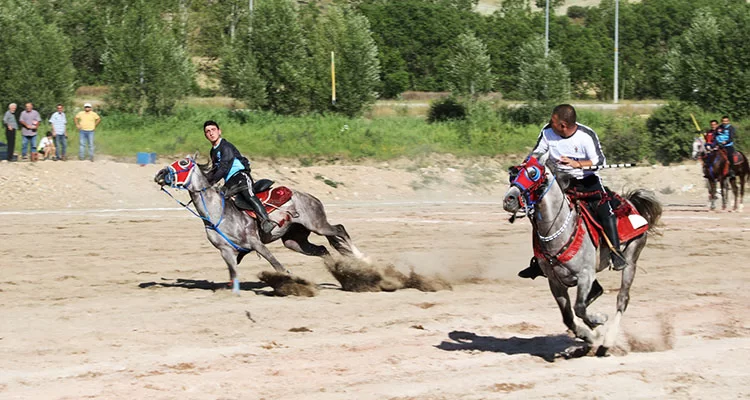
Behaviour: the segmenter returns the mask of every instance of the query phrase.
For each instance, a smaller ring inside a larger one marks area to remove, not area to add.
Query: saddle
[[[607,195],[617,220],[617,227],[619,238],[621,243],[625,243],[645,233],[649,228],[647,220],[639,214],[637,210],[633,204],[616,193],[607,189]],[[596,217],[596,213],[589,204],[583,202],[581,198],[576,198],[574,194],[569,194],[569,199],[574,202],[580,211],[583,220],[587,227],[593,243],[598,247],[602,240],[601,236],[604,235],[603,229],[600,222]]]
[[[267,179],[261,179],[253,183],[252,190],[265,207],[266,210],[269,215],[291,200],[292,196],[292,190],[283,186],[272,188],[274,181]],[[235,195],[242,190],[246,190],[246,187],[239,185],[224,194],[227,199],[231,198],[235,205],[253,219],[258,218],[252,207],[242,196]],[[277,222],[279,226],[283,226],[284,222],[291,219],[291,215],[287,215],[287,217]]]

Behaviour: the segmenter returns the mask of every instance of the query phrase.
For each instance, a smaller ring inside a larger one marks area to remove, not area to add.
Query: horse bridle
[[[552,174],[552,180],[548,179],[546,173],[546,167],[541,165],[535,157],[531,156],[521,166],[513,167],[517,174],[511,184],[519,189],[525,203],[526,213],[532,223],[534,223],[532,216],[535,210],[535,205],[540,202],[550,189],[556,180],[556,176]],[[552,234],[547,236],[542,235],[535,229],[538,238],[543,242],[548,242],[554,240],[562,234],[572,218],[573,212],[572,204],[568,203],[570,210],[564,222],[558,230]],[[562,211],[562,203],[558,214]]]
[[[184,158],[186,159],[178,160],[167,167],[167,173],[165,176],[165,183],[169,185],[170,187],[178,189],[183,189],[187,190],[192,176],[192,172],[196,165],[194,161],[189,158]],[[187,174],[183,179],[182,174],[187,173]]]

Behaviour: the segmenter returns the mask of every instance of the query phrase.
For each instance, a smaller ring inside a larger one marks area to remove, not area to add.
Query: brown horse
[[[734,195],[734,205],[733,209],[741,211],[745,205],[743,204],[745,183],[750,173],[750,166],[747,159],[743,153],[737,150],[735,152],[735,160],[729,161],[725,150],[721,148],[712,148],[706,145],[705,140],[701,137],[696,137],[693,143],[692,158],[696,159],[700,158],[703,162],[703,172],[708,181],[710,208],[712,211],[716,208],[715,204],[716,198],[716,189],[717,181],[720,185],[722,196],[722,210],[726,210],[728,199],[728,192],[730,186]],[[736,179],[739,178],[739,185]]]

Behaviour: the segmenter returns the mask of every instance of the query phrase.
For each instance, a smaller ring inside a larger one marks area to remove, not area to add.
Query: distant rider
[[[735,128],[731,124],[728,116],[722,116],[722,125],[719,126],[717,131],[716,140],[717,144],[726,151],[727,158],[730,164],[729,173],[730,179],[735,177],[734,171],[732,167],[734,162],[734,156],[735,148],[734,150]]]
[[[710,128],[704,135],[705,144],[706,150],[713,150],[716,146],[716,137],[718,133],[719,125],[718,120],[710,120]]]
[[[573,176],[571,184],[569,188],[582,193],[596,193],[585,199],[597,213],[605,233],[609,239],[614,250],[611,255],[613,269],[617,271],[624,269],[627,263],[619,249],[620,243],[617,228],[617,219],[613,212],[609,199],[603,200],[606,195],[605,189],[595,170],[583,170],[582,167],[605,164],[606,159],[602,152],[597,134],[590,128],[576,122],[576,112],[573,106],[566,104],[556,106],[553,110],[550,122],[540,132],[536,145],[531,154],[536,154],[549,152],[549,159],[559,164],[559,168]],[[537,260],[533,256],[529,267],[519,272],[519,276],[523,278],[533,278],[543,275]]]
[[[221,137],[221,131],[217,122],[209,120],[205,122],[203,128],[206,139],[212,144],[210,155],[212,163],[212,168],[207,174],[208,184],[213,185],[222,179],[224,179],[227,190],[237,187],[242,189],[238,192],[251,205],[259,220],[259,226],[263,232],[268,233],[275,227],[275,223],[271,221],[262,203],[252,192],[252,186],[253,182],[250,173],[250,168],[248,159],[242,155],[233,144]]]

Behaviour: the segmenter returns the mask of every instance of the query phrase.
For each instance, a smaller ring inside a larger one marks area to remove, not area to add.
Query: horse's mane
[[[569,187],[574,178],[572,174],[565,170],[559,168],[557,164],[552,160],[548,159],[545,163],[545,167],[549,169],[553,174],[556,178],[557,184],[564,193]]]
[[[199,168],[199,169],[204,175],[211,169],[211,165],[210,160],[209,162],[202,164],[196,162],[196,164]]]

